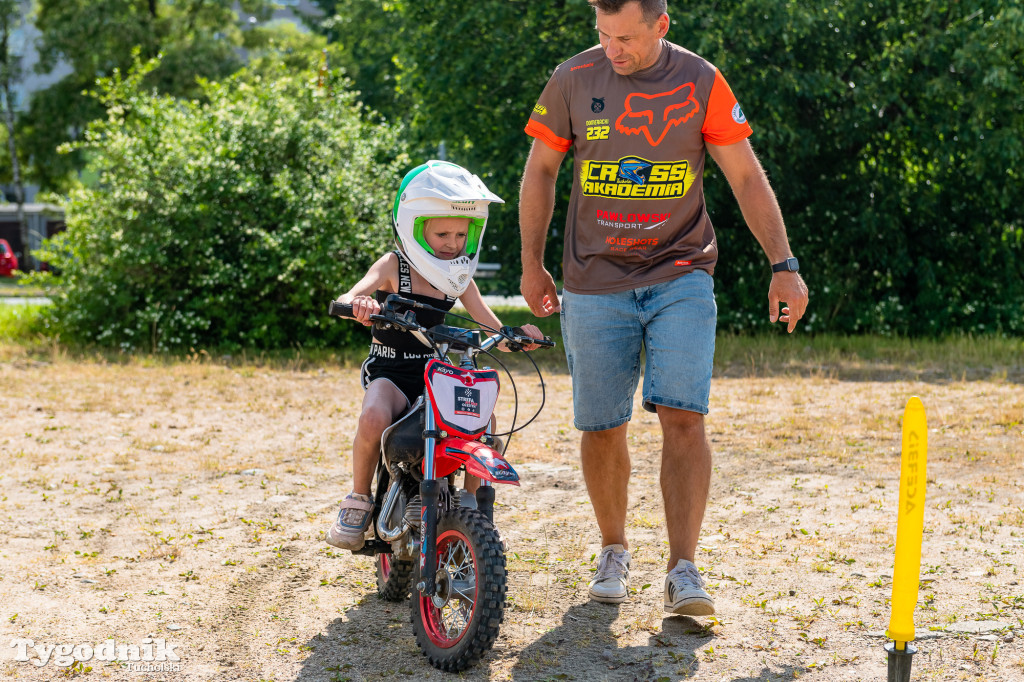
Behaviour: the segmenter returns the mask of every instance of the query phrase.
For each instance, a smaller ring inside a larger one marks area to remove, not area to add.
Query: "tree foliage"
[[[554,67],[571,55],[594,44],[593,12],[583,0],[558,1],[502,0],[425,3],[402,0],[321,0],[320,5],[326,12],[325,30],[343,47],[341,59],[359,63],[357,68],[348,67],[364,100],[373,104],[385,118],[408,121],[411,150],[417,162],[436,157],[443,141],[447,158],[476,172],[507,203],[492,210],[488,225],[485,260],[500,262],[499,285],[517,291],[519,274],[518,188],[531,140],[523,132],[530,111]],[[556,237],[550,241],[548,261],[559,271],[562,247],[560,237],[566,201],[559,201],[554,222]],[[571,171],[561,173],[560,189],[566,197],[571,185]],[[395,98],[381,93],[381,88],[394,88]],[[353,17],[366,17],[370,30]],[[382,32],[390,37],[386,42],[377,38]],[[380,56],[387,49],[391,58]]]
[[[740,0],[727,4],[701,0],[668,7],[674,23],[667,38],[704,56],[722,69],[753,125],[753,143],[768,170],[813,297],[805,325],[814,330],[935,335],[949,330],[1024,332],[1024,223],[1017,205],[1024,192],[1020,170],[1024,121],[1024,9],[1007,0],[968,4],[955,0],[874,0],[868,3],[845,0]],[[530,143],[522,131],[529,112],[554,66],[596,42],[592,12],[584,1],[491,0],[420,3],[409,0],[339,0],[332,3],[387,17],[393,60],[371,59],[385,65],[406,103],[384,115],[409,121],[412,146],[421,159],[432,155],[443,139],[451,159],[472,168],[511,203],[496,211],[487,240],[510,288],[518,275],[517,185]],[[708,164],[705,189],[723,252],[716,279],[723,328],[740,331],[766,326],[767,262],[744,225],[729,188],[712,162]],[[572,173],[563,167],[548,253],[549,265],[561,259],[561,230]],[[375,77],[358,85],[362,90],[391,81]]]
[[[159,64],[155,60],[100,80],[98,94],[108,117],[91,125],[79,146],[92,151],[91,169],[103,179],[97,188],[76,190],[70,199],[67,230],[49,243],[45,258],[62,272],[62,285],[48,322],[67,339],[129,349],[158,350],[198,348],[280,348],[336,344],[353,333],[351,326],[328,323],[326,304],[370,266],[390,235],[387,210],[401,171],[409,164],[397,128],[366,123],[343,81],[317,88],[315,71],[299,75],[242,73],[220,84],[203,81],[201,101],[178,99],[148,91],[142,83]]]
[[[132,51],[137,49],[145,60],[161,56],[160,65],[147,76],[147,84],[164,93],[186,98],[203,95],[196,79],[219,80],[229,77],[243,66],[243,50],[252,47],[266,46],[268,29],[243,30],[235,8],[265,19],[270,14],[272,0],[49,0],[35,0],[34,23],[42,34],[37,47],[41,58],[36,68],[45,74],[61,60],[72,72],[48,88],[34,93],[19,124],[27,156],[36,160],[31,169],[32,177],[45,189],[66,190],[74,172],[80,170],[87,160],[81,154],[59,155],[55,150],[64,142],[77,139],[89,122],[104,115],[97,100],[87,95],[98,78],[109,77],[115,69],[127,70],[131,65]]]
[[[38,127],[32,152],[42,158],[68,129],[102,117],[83,145],[45,167],[59,177],[91,155],[104,186],[72,197],[69,234],[60,242],[70,289],[54,310],[69,333],[88,340],[143,348],[233,344],[258,347],[326,342],[332,332],[320,327],[322,301],[357,276],[379,249],[354,249],[361,238],[381,247],[390,192],[403,171],[447,149],[447,157],[475,171],[509,203],[492,211],[485,260],[500,262],[506,292],[519,288],[518,185],[531,141],[522,131],[534,103],[555,65],[597,42],[592,11],[583,0],[486,0],[421,3],[410,0],[318,0],[326,15],[316,36],[238,33],[226,0],[102,0],[103,13],[83,0],[38,0],[47,49],[71,61],[76,74],[35,99],[24,125]],[[929,335],[952,331],[1024,333],[1024,219],[1021,212],[1024,104],[1024,9],[1009,0],[986,0],[968,5],[958,0],[738,0],[730,3],[697,0],[668,7],[674,23],[667,38],[704,56],[721,68],[754,127],[753,144],[768,171],[812,295],[805,326],[811,330]],[[741,332],[767,327],[768,266],[716,166],[707,164],[705,191],[722,252],[716,278],[721,328]],[[277,69],[297,70],[326,44],[332,62],[353,80],[332,98],[319,98]],[[153,70],[105,80],[101,99],[74,99],[97,77],[124,72],[132,44],[145,56],[166,55]],[[561,259],[561,231],[572,177],[566,159],[548,249],[549,266]],[[218,44],[250,47],[256,60],[247,76],[226,77],[239,63]],[[324,188],[357,187],[343,198]],[[326,224],[344,226],[339,233],[317,234]],[[145,14],[157,6],[160,26]],[[224,83],[196,83],[196,74]],[[243,314],[239,299],[255,302]]]
[[[398,87],[397,78],[400,71],[397,49],[397,30],[401,17],[396,13],[393,3],[380,0],[313,0],[323,13],[322,19],[313,22],[313,27],[326,37],[333,47],[331,66],[340,68],[351,81],[361,101],[377,114],[398,120],[405,120],[409,100]]]
[[[734,3],[729,13],[713,12],[707,5],[681,16],[676,38],[716,62],[729,79],[756,131],[752,142],[761,155],[783,207],[793,244],[813,292],[808,327],[847,332],[938,334],[955,330],[1024,333],[1024,220],[1014,204],[1024,191],[1020,171],[1024,118],[1024,13],[1016,3],[909,0],[858,2],[769,3],[750,0]],[[740,330],[761,324],[768,276],[763,256],[749,238],[727,188],[712,167],[707,192],[724,254],[717,278],[725,327]]]

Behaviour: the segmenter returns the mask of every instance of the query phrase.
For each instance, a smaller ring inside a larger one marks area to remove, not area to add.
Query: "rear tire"
[[[378,596],[384,600],[396,602],[401,601],[408,597],[413,570],[415,565],[413,561],[395,559],[393,554],[382,553],[376,555],[376,579]]]
[[[507,585],[505,556],[499,534],[482,513],[474,509],[461,507],[442,512],[437,527],[438,589],[435,597],[427,597],[414,589],[411,601],[411,615],[417,644],[434,667],[450,672],[461,671],[478,661],[494,644],[503,618]]]

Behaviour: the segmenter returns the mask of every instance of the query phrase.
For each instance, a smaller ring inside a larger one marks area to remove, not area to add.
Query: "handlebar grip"
[[[337,301],[331,301],[329,308],[329,315],[341,317],[353,317],[353,309],[351,304],[343,304]]]
[[[554,347],[555,343],[547,335],[542,339],[536,339],[525,335],[521,327],[512,327],[504,326],[501,331],[507,337],[511,337],[513,343],[517,345],[513,350],[520,350],[518,344],[528,345],[529,344],[535,344],[542,347]]]

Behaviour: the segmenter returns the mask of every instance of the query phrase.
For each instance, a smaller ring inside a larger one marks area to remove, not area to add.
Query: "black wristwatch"
[[[791,257],[783,261],[772,265],[771,269],[773,273],[782,272],[797,272],[799,269],[799,264],[797,258]]]

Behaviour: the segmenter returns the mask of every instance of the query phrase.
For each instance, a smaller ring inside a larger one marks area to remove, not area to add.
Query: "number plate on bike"
[[[494,409],[499,391],[498,374],[496,370],[464,370],[437,360],[431,360],[425,367],[425,380],[435,417],[445,430],[468,438],[476,437],[486,429]]]

